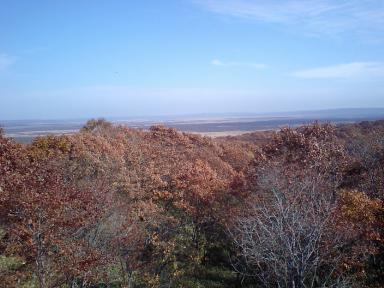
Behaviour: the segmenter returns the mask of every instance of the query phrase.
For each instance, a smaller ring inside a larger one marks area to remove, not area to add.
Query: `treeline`
[[[112,124],[103,120],[90,120],[79,133],[69,136],[52,136],[42,137],[27,145],[19,144],[0,133],[0,287],[292,287],[381,287],[384,276],[383,208],[384,192],[384,122],[366,122],[358,124],[338,126],[314,124],[293,129],[285,128],[277,132],[216,139],[183,133],[159,125],[143,131]]]

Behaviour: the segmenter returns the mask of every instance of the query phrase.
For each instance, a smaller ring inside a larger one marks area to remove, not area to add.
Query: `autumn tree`
[[[377,234],[377,212],[373,213],[370,219],[362,217],[370,212],[368,207],[379,207],[366,198],[366,208],[360,210],[356,208],[360,205],[358,202],[345,202],[346,194],[341,190],[350,162],[346,149],[335,135],[335,126],[315,124],[294,129],[286,128],[277,133],[273,141],[263,147],[263,153],[254,167],[254,191],[250,197],[246,209],[251,211],[240,216],[234,226],[232,234],[239,249],[244,269],[243,273],[255,276],[266,286],[293,287],[318,287],[324,285],[343,285],[343,275],[363,270],[369,255],[373,255],[378,252],[372,241]],[[363,226],[356,226],[358,218],[350,219],[345,211],[346,203],[349,203],[352,210],[357,209]],[[366,235],[372,235],[369,240]]]

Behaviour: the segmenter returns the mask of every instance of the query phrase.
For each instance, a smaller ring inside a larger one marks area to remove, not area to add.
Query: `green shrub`
[[[9,257],[2,255],[0,255],[0,271],[5,271],[16,270],[18,269],[26,263],[21,259],[17,257]]]
[[[5,237],[6,233],[4,229],[0,228],[0,241]]]

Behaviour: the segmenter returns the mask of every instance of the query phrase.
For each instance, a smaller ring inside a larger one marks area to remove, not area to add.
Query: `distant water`
[[[374,108],[372,109],[346,109],[290,112],[267,114],[217,114],[209,115],[205,114],[168,117],[132,118],[116,118],[106,119],[112,122],[121,124],[125,124],[133,128],[147,129],[151,126],[157,124],[161,124],[187,132],[193,132],[206,134],[220,132],[220,135],[228,134],[261,130],[271,130],[286,126],[294,127],[299,125],[306,124],[316,121],[322,122],[339,123],[355,122],[384,119],[384,108]],[[71,134],[77,132],[86,123],[86,119],[74,119],[72,120],[14,120],[0,121],[0,125],[4,128],[7,137],[11,137],[20,142],[26,143],[31,142],[37,136]]]

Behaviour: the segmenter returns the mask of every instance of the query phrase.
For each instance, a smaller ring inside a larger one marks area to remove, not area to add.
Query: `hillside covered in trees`
[[[103,120],[90,120],[79,133],[67,136],[48,136],[35,139],[32,144],[19,144],[0,133],[0,287],[7,287],[291,287],[382,287],[384,276],[384,121],[334,126],[314,124],[293,129],[284,128],[277,132],[257,132],[235,137],[212,138],[189,134],[161,126],[155,126],[146,131],[111,124]]]

